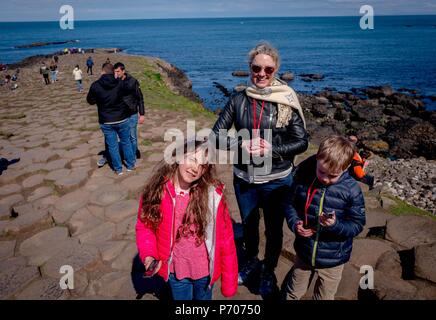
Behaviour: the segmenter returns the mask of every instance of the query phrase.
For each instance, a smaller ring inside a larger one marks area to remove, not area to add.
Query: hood
[[[115,79],[114,75],[112,74],[105,74],[100,77],[99,82],[101,85],[103,87],[107,89],[112,89],[119,85],[119,80]]]

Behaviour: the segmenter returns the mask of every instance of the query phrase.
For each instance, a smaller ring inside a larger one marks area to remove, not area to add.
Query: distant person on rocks
[[[104,63],[102,69],[102,74],[100,78],[92,84],[88,93],[87,98],[88,103],[92,105],[97,104],[100,127],[104,135],[105,141],[107,145],[113,168],[117,175],[123,175],[122,162],[120,154],[119,146],[121,146],[128,172],[134,170],[136,160],[131,148],[130,138],[129,113],[124,107],[123,99],[122,82],[114,78],[114,69],[112,64]]]
[[[59,58],[56,54],[55,56],[54,54],[53,59],[56,65],[57,63],[58,65]]]
[[[368,185],[370,190],[374,189],[374,176],[370,175],[365,172],[365,168],[368,163],[366,159],[362,157],[358,150],[357,146],[358,138],[355,136],[349,136],[349,140],[355,145],[355,151],[351,165],[349,171],[350,175],[358,181]]]
[[[318,276],[314,287],[313,299],[320,300],[333,300],[341,280],[344,264],[349,261],[352,249],[353,238],[361,233],[366,222],[364,197],[358,183],[349,175],[348,171],[354,155],[354,146],[346,137],[338,136],[333,136],[323,140],[320,145],[317,154],[300,163],[296,170],[292,187],[281,189],[287,196],[285,206],[285,215],[288,226],[295,235],[294,248],[296,252],[295,262],[288,282],[286,286],[286,300],[299,300],[305,295],[315,274]]]
[[[50,65],[49,70],[50,68],[51,79],[52,83],[56,82],[57,80],[58,69],[57,65],[54,60],[53,60]]]
[[[173,154],[173,164],[163,160],[145,186],[140,200],[136,228],[136,242],[140,258],[146,269],[145,277],[157,274],[169,283],[174,300],[212,300],[213,284],[221,277],[221,291],[224,297],[230,297],[236,294],[238,266],[232,223],[224,195],[223,184],[217,180],[214,165],[207,162],[207,142],[192,140],[177,148]]]
[[[86,62],[87,68],[87,74],[89,75],[93,75],[93,68],[94,62],[91,56],[89,57],[88,58]]]
[[[231,96],[227,104],[212,129],[218,146],[235,151],[239,156],[233,167],[234,176],[233,184],[242,220],[244,248],[247,262],[240,265],[238,281],[240,285],[246,283],[255,270],[261,269],[259,293],[263,296],[273,297],[279,289],[274,271],[277,266],[282,248],[284,213],[282,207],[283,195],[279,192],[282,187],[292,185],[292,170],[295,156],[305,151],[308,147],[308,135],[305,128],[304,115],[295,91],[284,82],[276,78],[280,63],[279,51],[267,43],[260,43],[249,52],[250,84],[248,88]],[[260,237],[259,233],[260,209],[262,207],[266,238],[265,257],[261,263],[258,258]],[[240,132],[248,137],[231,137],[227,133],[233,125]]]
[[[49,68],[46,66],[45,62],[42,62],[41,65],[40,69],[40,73],[43,77],[45,84],[48,85],[50,84],[49,74],[50,72]]]
[[[109,58],[110,57],[108,57],[105,63],[106,63],[110,64],[111,62]]]
[[[9,84],[11,80],[12,77],[8,74],[7,73],[4,80],[4,84]]]
[[[76,82],[76,84],[78,92],[82,92],[83,91],[82,78],[82,72],[79,66],[80,65],[76,65],[76,66],[73,71],[73,75],[74,79]]]
[[[115,77],[119,79],[124,82],[123,88],[124,88],[126,94],[123,99],[124,102],[130,114],[129,122],[130,124],[130,137],[134,154],[135,154],[138,159],[141,157],[140,152],[138,148],[137,137],[137,124],[143,124],[145,120],[144,113],[145,115],[144,105],[144,101],[142,92],[138,80],[126,72],[124,63],[119,62],[114,65],[115,73]],[[139,117],[137,116],[139,111]]]

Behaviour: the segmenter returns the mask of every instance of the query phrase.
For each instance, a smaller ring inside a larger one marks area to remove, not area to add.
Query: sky
[[[373,6],[375,15],[409,15],[436,14],[436,0],[368,0],[364,1],[358,0],[141,0],[2,0],[0,7],[0,22],[19,21],[58,21],[62,15],[59,10],[62,5],[71,5],[74,10],[74,20],[101,20],[126,19],[194,18],[235,17],[275,17],[324,16],[358,16],[360,7],[367,4]]]

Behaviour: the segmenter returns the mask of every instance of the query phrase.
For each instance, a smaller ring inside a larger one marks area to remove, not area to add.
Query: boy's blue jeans
[[[292,182],[292,174],[287,175],[289,176],[279,179],[270,181],[263,184],[251,184],[235,176],[233,181],[235,193],[241,216],[243,227],[243,236],[246,256],[248,260],[258,256],[259,250],[259,223],[260,217],[259,212],[259,208],[263,208],[263,212],[265,228],[266,243],[264,265],[270,270],[274,270],[277,265],[282,248],[283,232],[284,211],[282,207],[283,203],[280,188],[286,186],[291,186]]]
[[[212,291],[213,285],[209,290],[208,285],[211,277],[207,276],[197,280],[186,278],[179,280],[175,277],[174,273],[170,273],[169,278],[169,283],[172,293],[174,300],[212,300]]]
[[[130,121],[126,120],[122,122],[117,124],[101,124],[100,126],[105,138],[105,143],[107,144],[109,153],[112,163],[113,167],[116,172],[122,172],[122,163],[119,149],[119,145],[121,146],[128,170],[134,168],[136,159],[132,151],[130,139],[130,129],[129,122]],[[120,143],[118,143],[118,138],[120,139]]]

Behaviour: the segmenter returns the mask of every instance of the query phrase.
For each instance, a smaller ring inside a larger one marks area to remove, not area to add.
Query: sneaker
[[[246,263],[242,269],[238,272],[238,285],[241,285],[245,283],[249,277],[252,272],[258,267],[259,259],[256,257],[255,257],[246,262]]]
[[[123,175],[123,172],[121,171],[116,171],[115,174],[116,172],[117,176],[119,176]]]
[[[125,169],[128,171],[126,172],[131,172],[136,170],[136,167],[131,167],[133,168],[129,168]]]
[[[107,159],[105,157],[101,157],[97,162],[98,167],[102,167],[107,163]]]
[[[274,272],[266,268],[265,265],[262,265],[261,273],[260,278],[259,294],[263,296],[267,296],[272,294],[275,290],[277,281]]]

